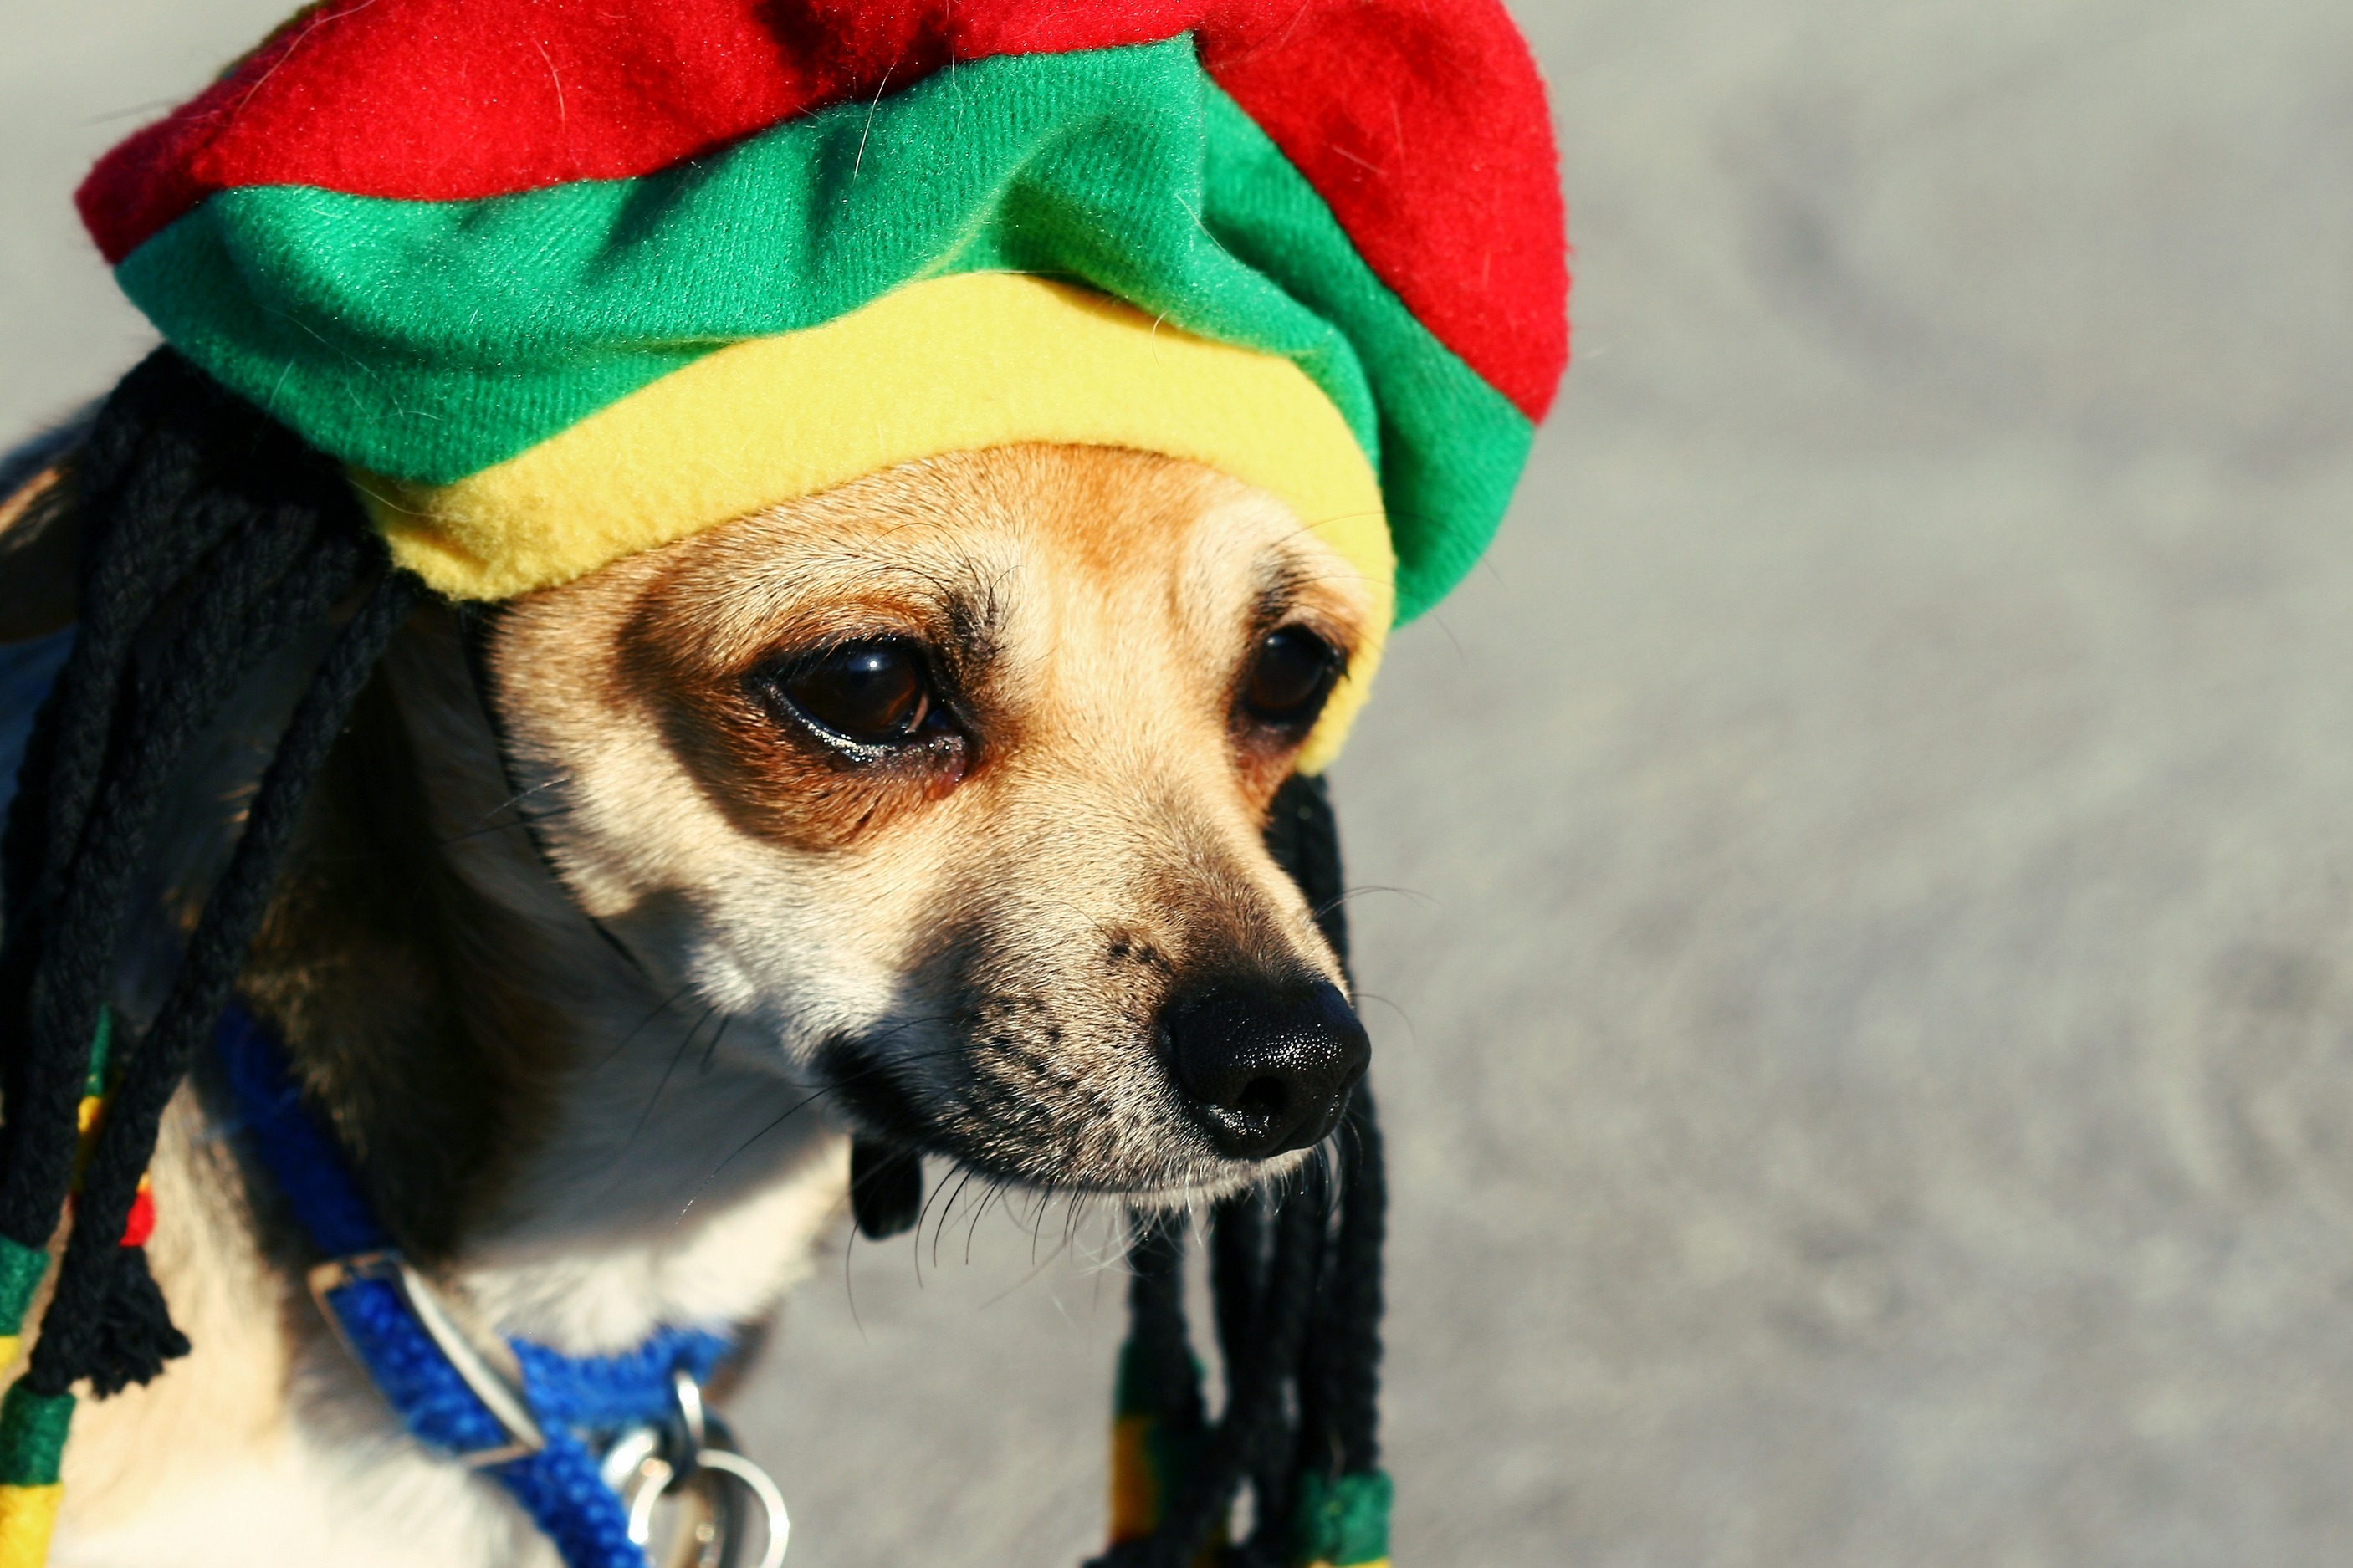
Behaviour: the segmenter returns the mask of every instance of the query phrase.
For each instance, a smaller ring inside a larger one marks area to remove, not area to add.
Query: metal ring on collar
[[[678,1532],[663,1553],[648,1552],[651,1561],[666,1564],[691,1563],[693,1568],[736,1568],[744,1543],[745,1503],[756,1502],[763,1512],[766,1541],[756,1568],[780,1568],[789,1542],[790,1521],[780,1489],[763,1468],[738,1452],[726,1426],[703,1405],[699,1386],[683,1372],[676,1373],[680,1411],[669,1422],[629,1428],[607,1452],[600,1466],[601,1478],[619,1495],[628,1515],[629,1539],[641,1548],[650,1545],[656,1506],[675,1490],[691,1489],[705,1514]]]

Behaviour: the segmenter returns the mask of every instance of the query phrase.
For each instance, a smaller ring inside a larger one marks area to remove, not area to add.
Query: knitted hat
[[[1205,462],[1283,499],[1409,618],[1435,602],[1474,562],[1499,519],[1567,357],[1562,213],[1544,91],[1524,44],[1496,0],[637,0],[590,5],[480,0],[329,0],[299,15],[204,94],[111,152],[79,193],[83,216],[126,291],[181,353],[348,468],[397,562],[450,597],[492,600],[571,579],[618,557],[909,459],[1025,440],[1128,446]],[[1317,766],[1335,750],[1378,654],[1363,649],[1305,759]]]

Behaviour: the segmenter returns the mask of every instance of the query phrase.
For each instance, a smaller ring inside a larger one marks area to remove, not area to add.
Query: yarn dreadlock
[[[1386,1560],[1389,1481],[1378,1469],[1377,1413],[1385,1191],[1379,1135],[1369,1089],[1360,1084],[1335,1136],[1285,1190],[1245,1193],[1213,1207],[1208,1246],[1215,1332],[1229,1394],[1219,1421],[1208,1423],[1184,1304],[1185,1217],[1180,1214],[1137,1216],[1129,1255],[1131,1329],[1122,1356],[1113,1468],[1115,1544],[1088,1568],[1191,1568],[1213,1550],[1220,1568],[1291,1568],[1303,1564],[1371,1564]],[[1323,779],[1296,777],[1278,794],[1267,835],[1269,847],[1305,893],[1327,939],[1345,964],[1347,949],[1336,826]],[[1234,1505],[1246,1488],[1251,1500],[1252,1531],[1242,1542],[1224,1544]]]
[[[62,673],[37,716],[0,848],[0,1248],[9,1283],[36,1279],[71,1192],[74,1223],[39,1338],[0,1426],[62,1427],[72,1385],[85,1379],[101,1396],[151,1379],[189,1345],[173,1323],[131,1224],[164,1108],[227,1001],[307,793],[383,649],[422,594],[415,579],[392,568],[339,466],[166,348],[133,369],[106,402],[73,464],[79,534],[78,633]],[[261,778],[224,870],[205,900],[158,1012],[142,1030],[125,1027],[108,1005],[135,879],[168,786],[195,740],[244,680],[339,616],[343,616]],[[95,1075],[106,1097],[94,1129],[78,1126],[78,1107]],[[29,1285],[4,1305],[22,1314]]]

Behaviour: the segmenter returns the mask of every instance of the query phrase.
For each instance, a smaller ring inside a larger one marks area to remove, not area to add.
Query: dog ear
[[[28,641],[62,629],[75,619],[78,510],[74,503],[73,458],[91,418],[86,415],[0,459],[0,643]]]

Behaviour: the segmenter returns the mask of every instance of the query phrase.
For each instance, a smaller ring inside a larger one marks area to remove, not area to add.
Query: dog
[[[641,1555],[627,1508],[707,1468],[782,1516],[748,1462],[699,1436],[697,1382],[747,1342],[844,1206],[872,1234],[920,1218],[921,1159],[950,1161],[984,1184],[1154,1210],[1271,1184],[1307,1201],[1219,1205],[1211,1241],[1226,1396],[1212,1424],[1185,1327],[1176,1227],[1135,1227],[1106,1563],[1190,1562],[1250,1504],[1245,1557],[1363,1568],[1385,1563],[1391,1490],[1377,1443],[1382,1183],[1362,1029],[1325,927],[1339,873],[1318,786],[1396,623],[1427,611],[1472,566],[1497,527],[1567,360],[1565,223],[1545,86],[1502,0],[1187,0],[1143,6],[1045,0],[675,0],[581,7],[497,0],[325,0],[101,157],[75,195],[89,237],[164,342],[72,433],[0,474],[0,637],[56,632],[87,575],[79,634],[32,741],[0,881],[24,920],[0,953],[0,1339],[47,1324],[0,1405],[0,1556],[12,1563],[549,1563],[599,1568]]]
[[[307,809],[238,989],[356,1157],[368,1197],[470,1324],[583,1355],[623,1350],[667,1321],[762,1322],[845,1214],[851,1138],[956,1162],[989,1183],[1153,1205],[1211,1198],[1285,1175],[1332,1130],[1369,1056],[1336,955],[1263,838],[1271,804],[1385,610],[1359,574],[1274,497],[1189,461],[1110,447],[1011,445],[913,462],[740,519],[484,611],[434,603],[415,614],[379,668]],[[155,1275],[196,1349],[156,1382],[84,1408],[52,1561],[67,1565],[553,1563],[554,1552],[501,1494],[413,1444],[304,1293],[304,1249],[280,1200],[243,1155],[216,1077],[201,1068],[173,1101],[153,1161]],[[0,638],[39,636],[71,619],[72,431],[20,461],[0,515]],[[164,856],[150,945],[168,947],[184,882],[217,861],[222,801],[251,780],[232,712]],[[240,695],[238,713],[288,701],[283,678]]]

